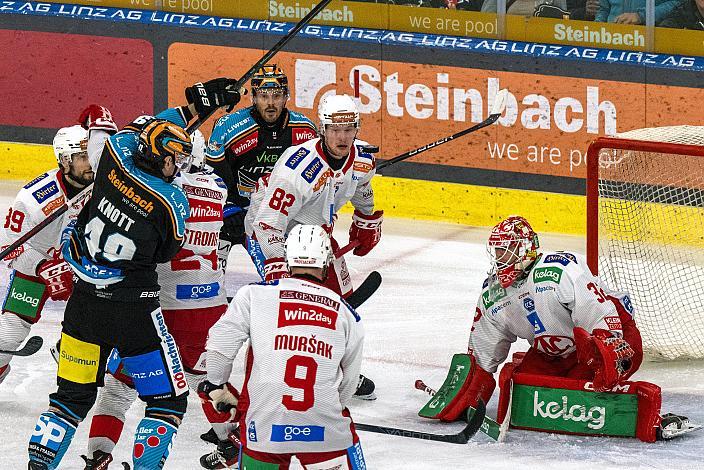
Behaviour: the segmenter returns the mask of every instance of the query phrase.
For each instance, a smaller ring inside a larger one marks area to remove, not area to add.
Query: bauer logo
[[[325,428],[321,426],[309,425],[282,425],[272,424],[271,441],[274,442],[323,442],[325,439]]]
[[[58,194],[59,191],[57,183],[53,181],[48,184],[33,192],[32,194],[37,202],[42,203],[53,195]]]
[[[555,267],[547,267],[543,268],[538,268],[534,270],[533,275],[533,281],[536,283],[549,281],[550,282],[559,283],[563,272],[562,269]]]
[[[216,281],[215,283],[195,285],[176,285],[176,298],[182,300],[192,300],[210,298],[217,296],[219,292],[220,285]]]
[[[280,302],[279,308],[278,323],[279,328],[290,326],[301,325],[315,326],[333,330],[336,328],[337,312],[333,310],[326,309],[320,306],[294,302]]]

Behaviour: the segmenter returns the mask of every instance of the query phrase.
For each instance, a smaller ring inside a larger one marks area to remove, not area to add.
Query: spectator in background
[[[599,10],[596,15],[595,21],[622,24],[640,25],[645,24],[646,11],[646,4],[645,0],[600,0]],[[683,0],[655,0],[655,23],[658,24],[672,12]]]
[[[704,30],[704,0],[686,0],[676,8],[661,22],[656,26],[681,29]]]
[[[539,0],[506,0],[506,13],[510,15],[527,16],[534,16],[539,7],[544,4],[548,4],[567,13],[567,4],[566,0],[551,0],[547,1]],[[481,11],[485,13],[497,13],[497,0],[485,0],[482,6]],[[535,15],[538,16],[548,16],[546,15]]]
[[[570,19],[586,21],[593,21],[599,8],[600,0],[567,0],[567,9],[570,14]]]

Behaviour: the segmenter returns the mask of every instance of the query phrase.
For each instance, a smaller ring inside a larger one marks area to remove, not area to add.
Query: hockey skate
[[[661,416],[662,420],[660,426],[657,430],[657,440],[668,440],[702,428],[702,425],[692,424],[687,417],[673,414],[674,413],[667,413]]]
[[[96,450],[93,454],[93,458],[89,458],[85,455],[81,455],[81,459],[82,457],[86,463],[84,470],[103,470],[107,469],[109,464],[113,459],[112,454],[104,452],[100,450]]]
[[[367,400],[376,400],[375,385],[373,381],[364,376],[360,374],[358,383],[357,388],[353,396],[358,399]]]
[[[230,439],[223,441],[219,441],[215,450],[209,454],[203,455],[200,459],[201,466],[206,469],[213,469],[238,468],[239,446]]]
[[[210,443],[216,445],[218,444],[219,440],[213,428],[211,427],[208,431],[200,435],[200,439],[208,443]]]

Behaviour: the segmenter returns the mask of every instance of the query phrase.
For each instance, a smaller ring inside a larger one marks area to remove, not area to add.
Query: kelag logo
[[[272,425],[271,442],[290,442],[294,441],[305,442],[321,442],[325,440],[324,432],[325,428],[321,426],[309,425],[277,425]]]

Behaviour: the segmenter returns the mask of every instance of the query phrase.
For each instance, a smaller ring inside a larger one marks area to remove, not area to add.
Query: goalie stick
[[[467,424],[459,433],[453,434],[436,434],[404,429],[360,423],[355,423],[356,430],[393,435],[400,437],[406,437],[433,441],[457,444],[465,444],[474,436],[481,426],[486,413],[485,404],[480,399],[476,409],[468,409],[466,416]]]
[[[483,121],[469,128],[454,134],[405,153],[385,161],[380,162],[377,166],[377,171],[386,167],[414,156],[433,148],[463,136],[474,132],[490,125],[497,121],[505,109],[508,93],[508,89],[502,89],[497,94],[491,109],[490,115]]]
[[[492,439],[498,442],[504,442],[508,428],[508,415],[501,424],[485,415],[482,422],[479,430]],[[419,378],[415,383],[415,388],[425,392],[432,396],[436,394],[437,391],[428,386]],[[474,409],[471,406],[470,409]]]
[[[260,67],[264,65],[288,43],[298,32],[327,6],[333,0],[322,0],[287,33],[261,58],[238,80],[235,86],[237,90],[241,90],[245,84],[256,72]],[[206,116],[202,118],[199,116],[195,122],[185,129],[190,134],[201,126],[215,111],[215,109]]]
[[[0,350],[0,354],[7,354],[15,356],[24,357],[32,355],[38,351],[39,351],[43,343],[43,339],[39,336],[31,336],[26,342],[23,347],[17,350]]]

